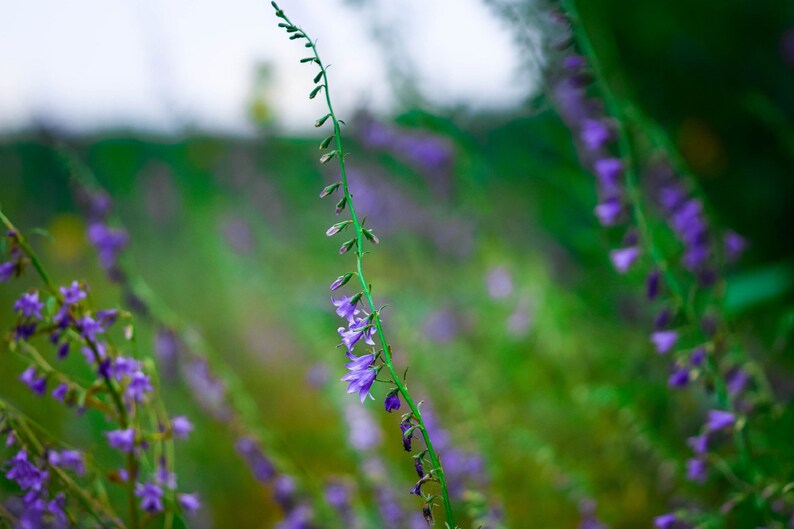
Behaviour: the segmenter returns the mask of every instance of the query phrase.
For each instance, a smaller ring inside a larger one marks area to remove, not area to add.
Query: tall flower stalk
[[[351,218],[333,225],[325,234],[332,236],[352,226],[355,236],[340,247],[340,254],[353,250],[356,257],[356,272],[343,275],[331,284],[332,291],[340,288],[356,274],[362,290],[351,298],[343,298],[337,305],[337,312],[349,320],[350,328],[347,332],[340,331],[352,362],[346,366],[352,371],[343,380],[351,382],[348,391],[358,391],[363,401],[381,368],[385,367],[394,386],[386,398],[385,406],[388,411],[400,408],[400,397],[407,403],[410,412],[404,414],[400,425],[406,450],[410,452],[412,435],[418,431],[425,443],[427,449],[414,458],[421,469],[424,458],[428,458],[432,468],[420,480],[413,491],[425,500],[423,511],[428,523],[432,523],[432,508],[436,497],[422,492],[421,488],[424,483],[434,481],[438,483],[448,526],[455,527],[454,516],[443,468],[438,454],[434,448],[420,410],[420,403],[415,402],[404,381],[398,374],[394,365],[392,351],[384,334],[380,312],[374,301],[364,270],[365,241],[377,244],[379,240],[357,215],[348,184],[341,130],[342,121],[335,115],[330,95],[327,68],[321,60],[314,41],[288,18],[275,2],[271,2],[278,18],[283,21],[278,24],[290,35],[290,40],[305,40],[304,46],[311,51],[312,56],[301,59],[302,63],[315,64],[319,70],[314,79],[315,87],[308,96],[313,99],[323,90],[328,112],[315,122],[316,127],[321,127],[330,120],[333,127],[333,134],[322,141],[319,148],[324,149],[335,146],[321,155],[320,162],[324,164],[337,158],[342,180],[325,188],[320,197],[330,196],[341,187],[343,195],[336,206],[337,215],[347,208]],[[369,345],[374,345],[373,338],[376,333],[381,349],[373,354],[356,357],[352,355],[353,345],[363,337]],[[357,313],[356,304],[362,299],[366,302],[368,314],[362,318],[355,318]],[[373,367],[378,360],[382,362],[381,366]]]

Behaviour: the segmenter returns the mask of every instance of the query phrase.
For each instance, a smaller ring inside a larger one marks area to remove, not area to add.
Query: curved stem
[[[339,162],[343,192],[355,231],[356,248],[357,274],[372,317],[372,324],[375,328],[382,348],[382,360],[399,392],[409,407],[424,441],[433,467],[432,476],[437,479],[441,489],[441,495],[447,521],[449,527],[455,527],[453,512],[442,465],[422,418],[420,408],[414,401],[405,384],[396,372],[392,359],[391,351],[383,331],[379,313],[373,299],[370,286],[366,280],[363,265],[364,230],[355,209],[352,196],[349,189],[345,163],[345,156],[342,143],[340,123],[333,109],[329,91],[327,72],[320,58],[315,44],[302,30],[298,30],[307,41],[307,45],[313,52],[315,61],[319,67],[329,116],[333,125],[336,147],[336,156]],[[274,3],[277,12],[289,26],[297,28]]]

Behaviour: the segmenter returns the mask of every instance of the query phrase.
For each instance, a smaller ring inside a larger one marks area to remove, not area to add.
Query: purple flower
[[[698,436],[689,438],[687,442],[696,454],[701,455],[705,454],[707,450],[708,446],[708,434],[703,434]]]
[[[414,431],[410,422],[400,422],[400,430],[401,430],[404,449],[405,451],[410,452],[412,448],[411,443]]]
[[[386,411],[390,413],[391,411],[396,410],[400,410],[401,404],[398,393],[397,392],[393,392],[388,394],[384,402],[384,406]]]
[[[186,439],[194,428],[192,424],[187,417],[183,416],[177,416],[172,419],[172,431],[174,436],[181,439]]]
[[[690,360],[693,365],[698,366],[702,364],[705,359],[706,355],[706,351],[704,347],[700,346],[692,351]]]
[[[275,500],[283,510],[288,511],[293,507],[295,499],[296,487],[294,479],[287,475],[283,474],[278,476],[273,487],[273,495]]]
[[[736,395],[742,392],[746,386],[749,380],[749,376],[743,369],[738,369],[729,375],[727,382],[727,387],[729,394]]]
[[[595,151],[604,146],[610,139],[611,135],[609,129],[605,123],[599,120],[586,118],[582,121],[580,133],[580,138],[588,150]]]
[[[17,482],[24,491],[30,490],[39,492],[44,485],[48,477],[48,473],[40,469],[28,460],[28,455],[25,449],[21,449],[8,463],[9,470],[6,474],[7,479]]]
[[[54,451],[50,451],[48,454],[48,460],[51,465],[71,470],[77,474],[82,476],[85,471],[85,465],[83,456],[80,452],[73,450],[64,450],[60,452]]]
[[[27,323],[21,323],[15,327],[15,340],[26,340],[33,336],[36,330],[37,326],[36,322],[31,322]]]
[[[654,519],[654,525],[656,529],[671,529],[677,520],[676,514],[670,513],[659,516]]]
[[[110,447],[126,452],[132,452],[135,444],[135,431],[131,428],[123,429],[111,431],[105,433]]]
[[[237,450],[246,461],[252,472],[255,479],[263,483],[269,482],[275,476],[275,470],[271,462],[266,458],[257,444],[253,439],[246,437],[242,437],[237,442],[235,446]]]
[[[45,375],[37,376],[37,372],[35,366],[30,366],[20,375],[19,380],[28,386],[36,395],[41,396],[46,393],[47,380]]]
[[[34,318],[37,320],[41,320],[42,316],[40,311],[44,308],[44,304],[39,301],[39,295],[37,291],[32,293],[24,293],[16,302],[14,306],[14,311],[21,313],[24,318]]]
[[[112,365],[111,371],[114,378],[119,381],[126,376],[127,377],[131,377],[140,370],[140,362],[132,358],[120,356],[115,359]]]
[[[620,273],[625,273],[637,259],[639,255],[639,249],[634,246],[630,247],[613,250],[610,253],[610,258],[615,269]]]
[[[701,458],[692,458],[687,461],[686,465],[687,469],[686,476],[688,480],[699,483],[705,483],[707,476],[707,465],[705,460]]]
[[[183,511],[190,515],[198,511],[201,506],[201,504],[198,498],[198,495],[194,493],[186,494],[188,493],[177,494],[177,501]]]
[[[94,342],[97,334],[105,333],[102,325],[89,316],[86,315],[76,321],[75,325],[85,339]]]
[[[57,353],[57,357],[60,361],[61,360],[65,359],[68,355],[70,350],[70,343],[68,342],[63,342],[58,348]]]
[[[355,315],[359,312],[356,308],[356,304],[357,304],[361,296],[355,296],[351,298],[344,296],[342,296],[339,300],[332,298],[332,302],[336,309],[336,313],[341,317],[346,319],[350,322],[353,322]]]
[[[677,367],[674,371],[670,376],[668,380],[668,385],[672,387],[684,387],[688,384],[689,380],[689,370],[682,367]]]
[[[329,289],[333,291],[336,290],[347,283],[353,275],[352,273],[347,273],[344,275],[339,277],[330,285]]]
[[[363,403],[368,394],[377,374],[377,370],[370,368],[375,358],[374,354],[369,354],[358,357],[348,353],[348,357],[353,361],[344,365],[350,372],[341,378],[342,381],[349,382],[347,393],[351,393],[358,392],[360,400]]]
[[[375,330],[374,326],[370,326],[368,318],[362,318],[350,323],[349,329],[346,330],[344,327],[339,327],[338,332],[342,338],[342,342],[347,348],[351,353],[355,345],[360,339],[364,338],[365,342],[370,345],[374,345],[373,337]]]
[[[51,396],[55,399],[63,402],[65,398],[68,393],[68,386],[65,382],[59,385],[52,391]]]
[[[89,243],[95,247],[98,253],[101,265],[107,271],[112,271],[115,267],[119,252],[127,245],[129,238],[127,232],[122,229],[112,229],[100,223],[95,223],[90,225],[87,231],[87,236]]]
[[[745,251],[747,244],[745,239],[733,231],[729,231],[725,233],[723,238],[726,258],[729,263],[738,260],[742,253]]]
[[[623,164],[621,160],[616,158],[605,158],[597,160],[594,164],[594,169],[600,185],[604,192],[610,195],[618,192],[620,188],[620,181],[623,174]]]
[[[424,477],[424,473],[423,466],[421,459],[421,457],[414,457],[414,460],[415,470],[420,478]]]
[[[734,414],[726,411],[718,410],[710,410],[708,413],[708,419],[706,425],[707,430],[712,431],[717,431],[732,426],[735,422],[736,419]]]
[[[135,494],[141,499],[141,509],[146,512],[151,513],[161,512],[163,509],[163,504],[162,499],[163,493],[161,488],[157,484],[151,483],[139,484],[136,484]]]
[[[658,296],[661,278],[660,270],[654,269],[648,276],[646,280],[646,295],[649,300],[654,300]]]
[[[594,212],[602,226],[611,226],[617,223],[623,211],[623,205],[618,198],[612,197],[599,204],[595,207]]]
[[[150,377],[141,371],[138,371],[133,374],[129,383],[126,389],[126,396],[131,399],[138,402],[142,401],[146,393],[150,392],[154,389],[150,382]]]
[[[651,334],[651,341],[655,346],[657,353],[664,354],[670,351],[675,345],[678,339],[678,335],[677,331],[668,330],[664,331],[657,331]]]
[[[86,298],[87,296],[86,292],[81,289],[79,284],[75,279],[69,287],[60,287],[59,289],[64,298],[65,304],[70,305],[77,304],[81,300]]]
[[[0,283],[4,282],[10,279],[14,274],[16,267],[15,263],[11,262],[6,262],[1,264],[0,265]]]

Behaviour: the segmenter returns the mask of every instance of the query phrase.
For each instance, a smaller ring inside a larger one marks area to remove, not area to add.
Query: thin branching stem
[[[370,286],[366,279],[363,265],[364,251],[364,228],[355,209],[353,198],[349,189],[345,163],[345,153],[343,148],[340,122],[334,111],[330,95],[327,70],[321,60],[315,44],[303,31],[293,24],[287,16],[273,3],[278,15],[290,27],[296,28],[306,41],[306,47],[310,48],[314,56],[314,61],[320,69],[322,87],[324,91],[328,114],[326,119],[330,119],[333,126],[336,149],[335,155],[338,160],[341,176],[342,188],[346,205],[350,213],[352,224],[355,230],[356,262],[357,275],[371,315],[371,324],[375,327],[382,349],[382,360],[388,371],[392,381],[409,407],[427,448],[427,453],[433,467],[432,477],[438,480],[448,526],[455,527],[454,517],[443,468],[438,454],[434,448],[421,414],[420,408],[415,402],[404,382],[397,373],[393,363],[391,351],[383,330],[379,312],[373,299]]]

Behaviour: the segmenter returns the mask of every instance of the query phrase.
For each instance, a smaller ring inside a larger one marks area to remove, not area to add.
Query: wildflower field
[[[277,125],[278,98],[259,98],[249,107],[253,133],[225,134],[189,127],[170,133],[117,128],[78,133],[46,119],[0,135],[0,528],[379,528],[782,529],[794,526],[794,6],[774,1],[482,1],[532,73],[536,87],[510,108],[485,110],[429,102],[408,90],[394,113],[336,104],[346,54],[314,38],[323,20],[301,21],[311,2],[261,3],[262,31],[282,36],[275,54],[297,56],[294,83],[317,120],[296,132]],[[378,34],[370,28],[346,27],[343,19],[322,31]],[[394,56],[393,83],[409,83]],[[353,10],[377,2],[344,2]]]

